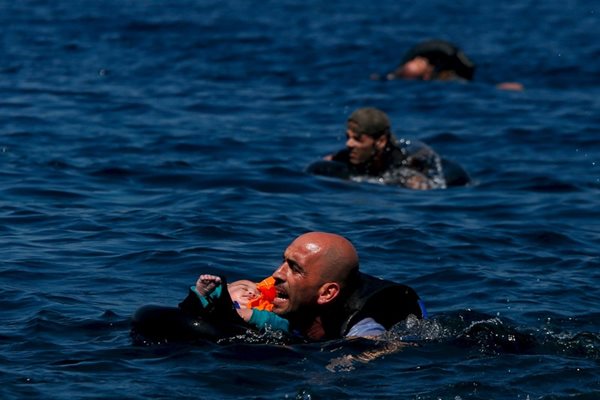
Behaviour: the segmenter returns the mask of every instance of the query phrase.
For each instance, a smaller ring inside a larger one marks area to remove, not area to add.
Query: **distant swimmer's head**
[[[435,79],[442,80],[459,79],[472,80],[475,72],[475,65],[464,53],[461,49],[449,42],[441,40],[429,40],[418,44],[409,50],[402,59],[401,64],[396,70],[388,75],[388,79],[402,78],[407,79],[433,80]]]
[[[256,283],[248,280],[240,280],[232,282],[228,285],[228,289],[231,299],[243,305],[247,304],[250,301],[258,297],[260,293],[257,287]]]
[[[395,72],[395,76],[400,77],[406,79],[412,79],[431,80],[434,76],[435,71],[434,67],[427,58],[420,56],[411,59],[402,64]]]
[[[346,145],[349,151],[349,159],[352,164],[363,164],[371,161],[382,153],[390,140],[391,132],[391,124],[387,115],[379,109],[369,107],[367,108],[359,108],[348,117],[346,134],[347,138]]]

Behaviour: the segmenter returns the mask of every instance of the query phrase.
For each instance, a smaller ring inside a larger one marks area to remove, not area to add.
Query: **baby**
[[[289,331],[289,322],[270,311],[273,306],[271,302],[275,296],[274,279],[270,277],[257,284],[248,280],[240,280],[227,284],[227,289],[236,310],[240,317],[245,321],[258,329],[262,329],[268,326],[272,329],[276,330]],[[195,286],[190,288],[198,296],[203,307],[207,307],[212,300],[217,299],[221,296],[222,286],[221,278],[215,275],[203,274],[198,279]]]

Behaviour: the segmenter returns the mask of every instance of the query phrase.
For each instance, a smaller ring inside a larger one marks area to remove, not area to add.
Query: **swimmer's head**
[[[395,72],[395,76],[397,76],[406,79],[413,79],[430,80],[433,78],[435,69],[428,59],[424,57],[417,56],[401,65]]]
[[[391,133],[391,125],[388,116],[382,111],[375,108],[368,107],[366,108],[360,108],[353,112],[348,119],[348,125],[357,133],[361,135],[367,135],[376,139],[380,137]]]
[[[383,112],[375,108],[360,108],[352,113],[348,119],[346,133],[346,146],[349,152],[349,163],[356,165],[367,165],[379,159],[390,142],[391,134],[390,121],[387,115]]]
[[[400,78],[429,80],[433,79],[446,80],[460,78],[466,80],[472,80],[475,72],[475,64],[465,55],[463,51],[453,44],[443,40],[428,40],[418,44],[409,50],[405,55],[398,69],[388,75],[388,79]]]
[[[248,280],[239,280],[228,284],[228,291],[232,300],[237,302],[241,305],[245,305],[250,301],[258,297],[260,293],[257,287],[256,283]]]

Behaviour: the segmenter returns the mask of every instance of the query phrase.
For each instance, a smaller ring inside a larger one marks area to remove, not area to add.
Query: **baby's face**
[[[255,283],[250,281],[244,280],[239,280],[232,283],[228,285],[228,289],[230,296],[232,300],[237,302],[241,305],[244,305],[250,301],[258,297],[260,293]]]

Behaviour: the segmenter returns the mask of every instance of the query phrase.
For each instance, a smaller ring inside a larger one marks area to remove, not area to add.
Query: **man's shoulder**
[[[344,330],[346,330],[362,319],[367,318],[372,318],[387,329],[399,322],[405,319],[412,314],[419,318],[424,316],[420,303],[420,299],[415,290],[406,285],[368,275],[360,272],[360,278],[356,287],[346,301],[346,309],[350,315],[345,325]]]
[[[346,163],[349,162],[349,149],[348,151],[347,147],[336,152],[331,156],[331,160],[333,161],[342,162]]]

